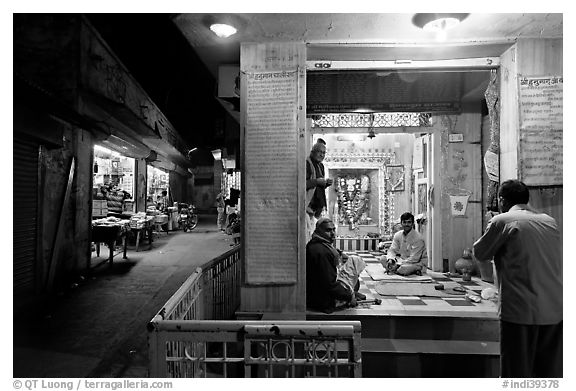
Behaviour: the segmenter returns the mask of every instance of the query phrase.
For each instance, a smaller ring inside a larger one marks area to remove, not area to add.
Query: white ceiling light
[[[419,13],[414,15],[412,22],[416,26],[421,28],[426,31],[436,32],[438,41],[444,41],[446,38],[446,31],[455,27],[462,21],[467,18],[469,14],[461,13]]]
[[[425,24],[422,28],[427,31],[436,31],[447,30],[453,28],[461,22],[458,18],[450,16],[445,16],[447,17],[442,17],[438,19],[432,20]]]
[[[231,25],[219,23],[215,23],[215,24],[210,25],[210,30],[214,32],[217,36],[222,38],[226,38],[236,33],[237,29]]]

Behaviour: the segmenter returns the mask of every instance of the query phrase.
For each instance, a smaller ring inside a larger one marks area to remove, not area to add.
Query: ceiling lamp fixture
[[[221,160],[222,156],[222,150],[220,149],[214,149],[216,150],[212,150],[211,152],[215,160]]]
[[[372,112],[370,115],[370,125],[368,130],[368,134],[367,137],[371,139],[375,137],[374,126],[373,128],[374,119],[374,115]]]
[[[469,13],[419,13],[414,15],[412,21],[414,25],[426,31],[436,32],[438,40],[443,41],[446,39],[446,31],[455,27],[462,21],[468,17]]]
[[[227,24],[219,23],[215,23],[210,25],[210,30],[215,33],[218,37],[225,38],[227,38],[233,35],[237,32],[237,29],[231,25]]]

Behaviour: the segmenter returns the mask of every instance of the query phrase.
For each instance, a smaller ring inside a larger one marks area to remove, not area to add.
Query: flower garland
[[[371,220],[367,214],[369,209],[370,191],[370,183],[368,175],[363,175],[359,178],[350,175],[337,178],[337,189],[339,217],[339,224],[348,225],[353,229],[359,224],[368,224]]]

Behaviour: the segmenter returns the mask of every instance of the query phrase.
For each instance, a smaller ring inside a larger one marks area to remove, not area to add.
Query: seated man
[[[331,313],[338,307],[347,306],[356,306],[356,299],[363,296],[356,292],[358,285],[358,278],[365,265],[360,257],[352,257],[345,262],[343,266],[340,266],[341,255],[333,245],[335,237],[335,225],[329,218],[320,218],[316,224],[316,227],[311,239],[306,246],[307,297],[307,307],[314,310]]]
[[[427,259],[426,247],[425,242],[421,235],[414,229],[414,217],[411,213],[407,212],[401,215],[401,220],[402,230],[395,233],[392,243],[385,256],[381,257],[381,262],[386,270],[393,271],[397,274],[405,276],[412,274],[421,274],[426,271]],[[395,263],[396,267],[391,267],[386,265],[393,265]]]

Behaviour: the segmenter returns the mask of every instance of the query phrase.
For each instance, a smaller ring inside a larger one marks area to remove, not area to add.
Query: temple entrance
[[[380,240],[390,240],[402,213],[410,212],[415,216],[416,229],[425,237],[430,269],[437,271],[450,269],[450,262],[460,257],[462,249],[470,246],[482,219],[478,214],[482,201],[482,179],[478,164],[482,159],[480,153],[482,138],[481,118],[484,93],[490,81],[492,63],[484,66],[467,60],[454,60],[457,70],[433,62],[394,69],[385,61],[363,62],[343,61],[330,63],[328,68],[317,67],[319,59],[307,62],[307,116],[311,123],[309,128],[310,142],[319,137],[327,141],[326,167],[330,170],[379,170],[383,176],[368,172],[341,172],[346,185],[362,187],[362,175],[369,177],[370,194],[349,194],[336,186],[326,192],[332,203],[327,213],[338,219],[338,235],[361,239],[377,235]],[[472,207],[466,212],[466,200],[471,196]],[[448,233],[456,240],[443,241]],[[377,199],[378,212],[373,211]],[[447,203],[458,202],[454,208]],[[329,174],[334,180],[341,180],[336,176]],[[338,197],[343,198],[345,202],[337,202]],[[337,214],[334,210],[335,204],[339,207]]]
[[[426,239],[428,254],[432,254],[433,234],[431,208],[433,200],[433,166],[430,162],[434,138],[432,133],[392,133],[375,133],[369,138],[364,129],[346,129],[351,131],[364,133],[341,133],[342,129],[320,129],[312,128],[313,143],[320,137],[327,142],[327,153],[324,161],[326,176],[333,179],[334,183],[327,191],[327,215],[335,222],[338,238],[379,238],[390,241],[397,229],[402,213],[411,211],[415,216],[417,229]],[[432,262],[430,255],[430,267]]]

